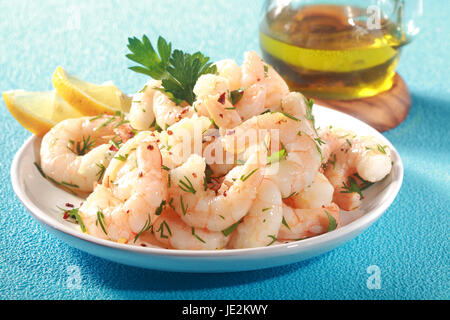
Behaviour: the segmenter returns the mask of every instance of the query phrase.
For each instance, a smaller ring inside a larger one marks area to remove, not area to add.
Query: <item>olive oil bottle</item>
[[[308,96],[325,99],[355,99],[373,96],[392,87],[395,70],[399,60],[401,47],[406,43],[406,39],[397,24],[392,21],[379,19],[376,29],[369,24],[367,18],[367,9],[349,6],[327,5],[302,6],[296,10],[290,7],[286,7],[281,10],[266,12],[260,27],[260,43],[265,61],[274,66],[287,81],[292,90],[300,91]]]

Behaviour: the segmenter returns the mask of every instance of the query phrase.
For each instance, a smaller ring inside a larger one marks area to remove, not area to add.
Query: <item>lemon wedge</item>
[[[82,80],[70,74],[61,67],[58,67],[53,74],[53,84],[58,94],[80,112],[85,115],[97,115],[102,113],[113,114],[117,111],[129,112],[131,104],[131,98],[126,95],[111,82],[107,82],[101,85],[90,83]]]
[[[37,135],[42,136],[56,124],[61,121],[66,119],[73,118],[82,117],[83,115],[60,97],[55,91],[41,92],[29,92],[22,90],[11,90],[2,93],[7,108],[14,117],[24,128]]]

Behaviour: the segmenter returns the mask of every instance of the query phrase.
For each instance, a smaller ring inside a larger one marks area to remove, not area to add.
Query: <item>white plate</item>
[[[28,139],[14,157],[11,169],[12,184],[16,195],[37,221],[46,229],[70,245],[91,254],[120,263],[146,268],[182,272],[230,272],[259,269],[288,264],[311,258],[333,249],[356,237],[377,220],[391,204],[399,191],[403,180],[403,165],[399,155],[390,142],[377,131],[366,124],[346,114],[319,106],[314,107],[318,127],[333,126],[352,130],[361,135],[373,135],[391,148],[394,165],[390,174],[382,181],[365,190],[363,204],[358,210],[351,212],[341,212],[342,227],[332,232],[308,239],[290,243],[273,245],[269,247],[236,250],[202,251],[172,250],[126,245],[96,238],[81,232],[76,225],[63,220],[61,212],[56,206],[64,207],[66,202],[77,205],[84,200],[74,196],[60,189],[42,177],[34,165],[35,161],[39,163],[39,151],[41,139],[35,136]]]

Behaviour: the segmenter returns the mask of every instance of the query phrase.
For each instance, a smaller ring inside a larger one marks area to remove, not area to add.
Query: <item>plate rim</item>
[[[368,124],[352,116],[339,111],[333,110],[316,104],[314,106],[329,112],[343,114],[377,132],[384,142],[388,144],[392,152],[396,157],[395,165],[398,170],[398,179],[388,184],[394,188],[387,196],[385,201],[359,218],[340,228],[331,232],[306,239],[287,243],[282,243],[266,247],[218,250],[185,250],[145,247],[120,243],[98,238],[66,226],[43,211],[27,196],[25,191],[20,186],[19,175],[19,164],[27,149],[40,137],[33,135],[26,140],[15,154],[11,166],[10,173],[13,190],[19,200],[35,220],[55,230],[89,243],[117,250],[136,253],[141,255],[186,258],[201,257],[205,258],[242,257],[254,258],[264,255],[276,256],[282,254],[305,252],[318,247],[333,247],[333,244],[339,244],[339,239],[352,238],[372,225],[391,205],[397,196],[403,183],[404,175],[404,166],[399,153],[389,140]]]

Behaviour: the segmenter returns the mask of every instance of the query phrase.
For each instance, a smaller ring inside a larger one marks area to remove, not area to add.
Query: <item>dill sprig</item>
[[[222,231],[222,232],[226,237],[230,235],[237,227],[242,221],[242,218],[241,220],[237,222],[229,227],[223,230]]]
[[[99,170],[96,175],[98,183],[99,182],[101,182],[103,178],[104,174],[106,170],[106,168],[104,164],[100,163],[95,163],[96,165],[99,169]]]
[[[151,219],[150,214],[149,214],[147,219],[143,227],[140,231],[135,237],[134,239],[134,243],[136,242],[143,233],[153,228],[153,225],[151,223]]]
[[[105,234],[106,235],[108,234],[106,230],[105,225],[104,218],[105,218],[103,213],[100,209],[97,211],[97,215],[96,226],[100,225],[101,228]]]
[[[244,182],[254,174],[259,168],[257,168],[253,170],[248,174],[246,175],[242,175],[240,178],[240,180]]]
[[[79,141],[75,142],[74,140],[69,140],[69,145],[71,145],[71,147],[67,146],[67,148],[75,154],[80,156],[84,155],[90,151],[95,144],[95,140],[93,139],[89,136],[87,138],[83,136],[81,142]]]
[[[340,192],[342,193],[356,193],[360,195],[360,198],[363,198],[363,196],[360,188],[357,183],[353,177],[349,177],[348,179],[348,183],[347,185],[344,181],[342,187],[343,191]]]
[[[161,223],[161,224],[157,231],[155,232],[160,232],[160,237],[163,238],[168,238],[168,235],[163,233],[166,228],[169,235],[170,236],[172,236],[172,233],[169,226],[165,220]]]
[[[183,199],[181,195],[180,196],[180,203],[183,215],[185,216],[187,212],[188,207],[184,205]]]
[[[62,211],[63,211],[64,214],[67,214],[69,219],[71,219],[71,222],[75,223],[79,225],[82,231],[82,232],[86,233],[87,231],[87,230],[80,215],[79,214],[79,208],[75,208],[70,210],[67,210],[58,206],[57,207],[58,209]]]
[[[268,235],[268,237],[272,239],[270,243],[266,245],[269,246],[270,246],[277,241],[277,237],[273,235]]]
[[[41,175],[42,177],[55,184],[61,187],[66,191],[70,192],[71,194],[76,195],[76,193],[72,190],[69,188],[79,188],[79,186],[75,184],[72,184],[67,182],[61,181],[62,182],[57,181],[51,177],[46,175],[41,168],[35,161],[34,164],[37,169]]]
[[[191,182],[185,175],[184,178],[187,181],[179,180],[179,184],[178,185],[183,191],[194,194],[196,193],[196,191]]]
[[[195,229],[193,226],[191,230],[193,236],[201,242],[204,243],[206,243],[204,240],[195,233]]]

